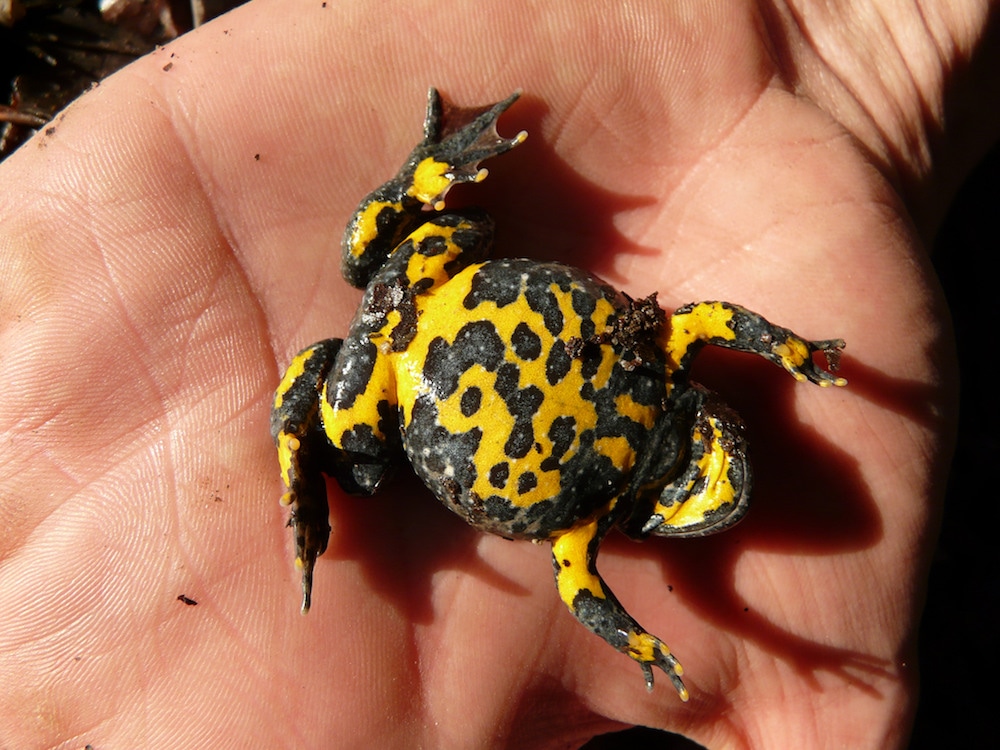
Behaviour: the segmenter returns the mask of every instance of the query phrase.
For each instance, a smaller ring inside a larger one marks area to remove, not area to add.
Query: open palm
[[[516,12],[505,2],[445,8],[411,3],[373,13],[371,4],[273,1],[250,4],[149,56],[82,98],[5,164],[0,202],[0,430],[4,446],[0,482],[0,746],[188,747],[567,746],[627,722],[669,728],[711,746],[889,745],[902,741],[914,698],[913,634],[948,440],[949,346],[928,266],[877,148],[797,89],[795,59],[748,4],[714,12],[650,2],[615,11],[554,3]],[[665,308],[700,299],[732,299],[809,338],[845,337],[847,389],[813,389],[752,358],[707,352],[695,373],[744,414],[757,478],[754,507],[743,525],[716,538],[634,544],[613,535],[602,548],[601,571],[630,612],[678,653],[693,699],[684,705],[663,676],[648,694],[638,667],[577,625],[554,591],[548,548],[481,535],[447,512],[406,472],[372,499],[348,498],[332,487],[331,546],[317,566],[312,613],[302,618],[267,414],[280,371],[298,348],[344,332],[360,296],[339,277],[339,233],[358,199],[393,173],[419,136],[424,95],[431,84],[462,105],[490,103],[521,87],[525,97],[500,121],[501,132],[530,131],[526,145],[493,163],[488,181],[448,197],[487,206],[498,220],[498,255],[560,260],[582,266],[638,298],[656,290]]]

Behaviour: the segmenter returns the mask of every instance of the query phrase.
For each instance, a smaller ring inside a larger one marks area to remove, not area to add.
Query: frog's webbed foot
[[[707,344],[756,354],[782,367],[798,381],[807,380],[823,387],[847,385],[846,379],[835,375],[845,343],[842,339],[811,341],[804,339],[788,329],[772,324],[760,315],[738,305],[726,302],[699,302],[679,308],[670,318],[670,332],[666,342],[668,356],[672,359],[675,372],[683,372],[688,369],[693,358],[703,345]],[[811,355],[816,352],[824,353],[830,372],[815,366]]]
[[[645,631],[625,610],[601,578],[595,565],[599,544],[614,520],[610,507],[595,519],[583,522],[553,539],[553,564],[560,597],[580,623],[618,650],[633,658],[642,668],[647,689],[651,691],[653,687],[653,665],[666,673],[683,701],[688,701],[689,694],[682,680],[683,668],[661,640]]]
[[[481,161],[508,151],[527,139],[527,132],[521,131],[511,139],[499,136],[496,125],[498,118],[520,97],[520,92],[515,92],[502,101],[485,107],[469,108],[458,108],[446,101],[435,88],[430,88],[424,126],[424,138],[411,154],[404,169],[413,168],[411,194],[422,203],[442,211],[446,193],[454,185],[463,182],[481,182],[489,173],[478,165]]]
[[[342,344],[341,339],[328,339],[317,343],[296,355],[288,367],[275,394],[271,415],[271,432],[277,447],[282,480],[286,490],[281,499],[281,504],[290,507],[289,525],[293,530],[295,541],[296,567],[301,570],[303,595],[302,612],[308,612],[311,600],[312,575],[316,560],[326,549],[330,533],[328,499],[323,471],[337,465],[333,447],[329,445],[321,426],[318,406],[320,389]]]
[[[777,353],[784,368],[798,380],[807,380],[823,387],[834,386],[843,386],[847,384],[847,380],[833,374],[839,367],[839,361],[846,343],[843,339],[834,339],[818,341],[810,341],[802,339],[789,331],[789,336],[783,344],[779,345]],[[812,358],[813,352],[823,352],[829,371],[817,368]]]

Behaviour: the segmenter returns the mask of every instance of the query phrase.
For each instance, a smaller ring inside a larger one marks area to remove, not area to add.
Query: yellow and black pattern
[[[618,650],[629,655],[640,664],[649,690],[653,685],[652,664],[664,670],[682,700],[687,701],[690,696],[682,680],[683,668],[664,643],[658,638],[648,633],[627,613],[601,578],[596,567],[596,559],[601,541],[614,524],[616,500],[612,500],[592,517],[574,525],[571,529],[553,539],[553,564],[559,595],[581,623]]]
[[[365,197],[348,222],[342,242],[342,270],[345,278],[357,288],[365,288],[399,244],[430,217],[424,209],[442,210],[447,192],[457,183],[483,181],[488,171],[479,167],[479,162],[509,150],[523,142],[527,136],[523,131],[509,139],[501,138],[496,131],[496,120],[518,97],[517,93],[483,110],[463,110],[449,105],[434,88],[429,91],[423,138],[413,150],[396,176]]]
[[[509,537],[547,539],[566,530],[624,489],[636,457],[647,445],[647,431],[662,416],[665,373],[663,358],[630,372],[622,366],[624,350],[607,343],[592,343],[573,353],[573,341],[593,339],[628,309],[622,296],[577,269],[525,260],[505,260],[473,265],[428,297],[428,307],[420,313],[417,334],[408,350],[398,355],[396,391],[399,399],[406,453],[416,472],[443,502],[478,527]]]
[[[496,133],[496,121],[517,96],[479,110],[456,110],[431,91],[423,138],[395,177],[362,200],[345,233],[342,260],[345,278],[366,290],[345,340],[327,339],[295,356],[276,393],[271,422],[303,579],[303,610],[308,609],[313,568],[330,535],[324,474],[332,477],[349,493],[372,494],[403,456],[438,499],[477,528],[507,537],[551,541],[558,595],[582,624],[640,664],[651,690],[653,665],[665,671],[684,701],[688,697],[679,663],[664,643],[638,626],[601,579],[596,563],[600,543],[612,527],[633,537],[706,535],[725,529],[745,515],[752,477],[742,422],[716,395],[687,379],[692,360],[705,344],[759,354],[799,379],[822,385],[843,385],[845,381],[814,365],[812,355],[821,350],[835,370],[842,340],[810,342],[742,307],[724,302],[695,302],[667,317],[652,296],[635,302],[579,268],[524,259],[487,260],[493,237],[493,221],[480,209],[444,213],[444,197],[453,183],[482,181],[486,174],[478,162],[521,144],[524,134],[506,140]]]
[[[342,344],[342,339],[327,339],[305,349],[294,357],[276,391],[271,414],[271,432],[277,447],[282,481],[286,489],[281,499],[281,504],[292,508],[289,523],[294,533],[297,565],[302,572],[303,611],[309,611],[311,596],[312,574],[316,558],[325,551],[330,531],[328,516],[329,511],[324,474],[340,476],[350,469],[341,465],[346,458],[332,449],[324,438],[317,395],[321,392],[336,355]]]

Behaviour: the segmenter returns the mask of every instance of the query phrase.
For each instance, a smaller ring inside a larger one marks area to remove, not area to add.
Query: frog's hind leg
[[[681,456],[679,473],[667,482],[647,519],[636,519],[644,523],[636,536],[642,537],[651,533],[663,536],[689,537],[709,535],[724,530],[742,519],[748,508],[752,484],[752,476],[743,421],[717,395],[693,382],[685,393],[686,410],[693,408],[686,454]]]
[[[396,176],[365,197],[348,223],[342,242],[342,273],[347,281],[358,288],[365,288],[393,250],[429,217],[428,210],[443,211],[446,194],[455,183],[480,182],[487,176],[487,170],[479,167],[479,162],[507,151],[522,143],[527,136],[523,131],[512,138],[501,138],[496,129],[497,118],[519,98],[517,92],[497,104],[471,109],[461,109],[451,106],[432,88],[429,92],[423,139],[413,150]]]
[[[329,512],[324,472],[342,472],[348,470],[345,457],[334,449],[325,438],[320,422],[319,393],[342,343],[341,339],[327,339],[311,346],[296,355],[288,367],[275,394],[271,415],[271,430],[278,452],[281,476],[285,489],[281,502],[291,509],[289,524],[294,530],[296,565],[302,572],[302,611],[307,612],[310,606],[313,569],[317,558],[325,551],[330,535]]]
[[[847,380],[817,367],[812,360],[813,352],[821,352],[825,355],[829,369],[835,372],[845,342],[840,339],[808,341],[788,329],[774,325],[758,314],[732,303],[715,301],[689,304],[675,311],[670,319],[664,344],[675,379],[685,377],[695,355],[706,344],[756,354],[783,368],[799,381],[807,380],[821,386],[844,386]]]
[[[613,503],[601,515],[577,525],[553,539],[553,567],[560,596],[573,614],[582,624],[615,648],[633,658],[643,670],[647,689],[652,690],[653,684],[652,665],[662,669],[670,679],[682,700],[688,701],[688,692],[681,678],[683,669],[666,645],[659,639],[648,633],[628,614],[602,579],[597,570],[596,560],[600,543],[610,527],[614,524]]]
[[[320,402],[320,418],[327,440],[339,453],[347,458],[348,464],[336,477],[342,489],[349,494],[372,495],[391,473],[395,464],[400,442],[394,373],[389,358],[381,349],[382,342],[373,341],[366,328],[356,323],[364,317],[362,307],[322,388]]]

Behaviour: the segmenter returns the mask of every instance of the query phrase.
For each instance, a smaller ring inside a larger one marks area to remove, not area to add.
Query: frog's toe
[[[807,380],[822,387],[847,385],[847,380],[834,374],[838,368],[841,355],[846,344],[843,339],[836,339],[816,341],[792,341],[791,336],[787,344],[778,346],[775,350],[779,357],[784,368],[798,380]],[[826,360],[828,370],[817,367],[812,358],[814,352],[821,352]],[[804,350],[804,355],[797,353]]]
[[[292,527],[295,539],[296,568],[301,572],[302,586],[302,612],[307,614],[311,605],[311,593],[314,567],[317,559],[326,550],[331,530],[328,519],[328,507],[324,498],[321,507],[316,503],[301,503],[296,500],[292,500],[292,510],[288,524]]]
[[[655,666],[664,671],[672,683],[681,700],[686,702],[689,698],[689,694],[682,680],[683,668],[664,643],[651,634],[643,632],[631,632],[628,636],[628,646],[627,653],[638,662],[644,674],[647,690],[652,692],[654,684],[652,667]]]

